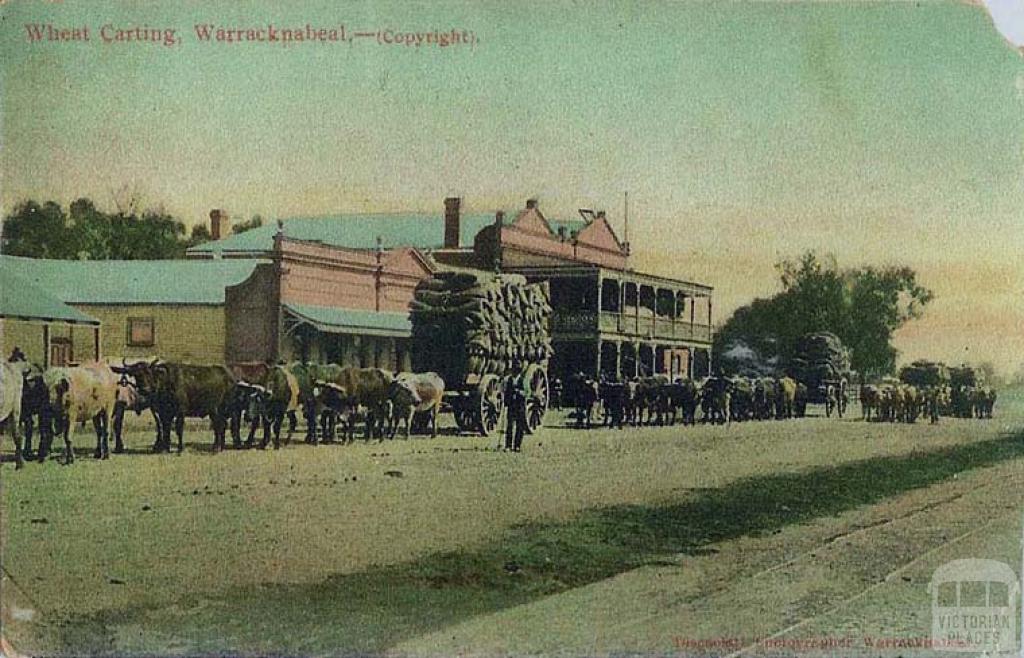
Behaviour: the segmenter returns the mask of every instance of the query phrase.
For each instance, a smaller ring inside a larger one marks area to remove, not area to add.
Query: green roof
[[[332,333],[369,333],[402,337],[410,335],[412,328],[408,313],[386,312],[294,304],[284,304],[284,309],[298,319],[309,323],[322,331]]]
[[[9,319],[55,321],[77,324],[99,325],[99,321],[64,303],[44,290],[16,274],[9,268],[0,263],[0,317]]]
[[[149,260],[127,261],[100,260],[84,261],[35,259],[0,255],[0,269],[12,271],[18,276],[31,282],[65,303],[86,304],[223,304],[225,300],[225,287],[243,282],[261,260],[252,259],[176,260]]]
[[[367,214],[328,216],[307,218],[299,217],[282,220],[284,235],[291,239],[319,242],[327,245],[355,249],[375,249],[380,235],[382,248],[410,247],[424,249],[442,249],[444,242],[444,221],[442,216],[430,214]],[[190,254],[208,254],[216,252],[267,252],[271,250],[278,227],[275,221],[264,226],[191,248]],[[476,234],[484,227],[495,222],[494,214],[463,214],[460,218],[460,246],[472,246]]]

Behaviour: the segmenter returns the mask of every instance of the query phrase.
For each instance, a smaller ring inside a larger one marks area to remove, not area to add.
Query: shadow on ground
[[[500,541],[460,551],[430,555],[410,563],[380,567],[356,574],[330,576],[320,583],[304,585],[261,584],[227,592],[217,598],[180,601],[170,608],[111,610],[98,615],[67,620],[60,628],[65,649],[77,653],[112,652],[115,626],[134,623],[168,637],[189,638],[191,651],[206,653],[229,651],[284,654],[345,651],[376,654],[401,641],[480,615],[595,582],[643,565],[656,564],[677,554],[704,555],[714,543],[742,536],[770,534],[785,526],[863,506],[950,478],[957,473],[1024,456],[1024,433],[967,445],[924,451],[896,457],[880,457],[833,467],[745,478],[720,489],[691,491],[676,503],[657,507],[628,505],[589,510],[566,522],[529,524],[510,529]]]

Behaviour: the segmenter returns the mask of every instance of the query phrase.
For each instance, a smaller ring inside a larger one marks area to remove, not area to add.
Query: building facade
[[[461,213],[461,199],[445,199],[444,214],[364,215],[292,219],[225,237],[189,250],[188,259],[171,261],[54,261],[0,256],[0,264],[100,323],[97,332],[70,325],[54,328],[47,340],[45,359],[51,360],[51,345],[61,345],[58,361],[75,362],[96,354],[108,359],[157,357],[177,361],[236,365],[301,360],[408,371],[411,330],[408,311],[417,282],[439,270],[465,268],[522,273],[528,280],[548,282],[552,300],[553,376],[565,377],[578,372],[624,378],[652,374],[703,376],[710,371],[712,287],[639,272],[629,266],[629,246],[621,242],[603,213],[581,212],[582,220],[550,221],[532,199],[513,217]],[[211,212],[212,234],[223,235],[228,224],[222,211]]]
[[[5,360],[18,351],[30,362],[46,367],[53,365],[68,365],[72,360],[71,344],[76,334],[80,339],[81,347],[78,355],[84,360],[98,360],[100,356],[100,321],[66,304],[19,274],[7,263],[0,261],[0,353]]]
[[[509,219],[499,212],[492,223],[477,233],[472,250],[446,249],[433,254],[439,262],[483,269],[497,269],[523,274],[531,281],[549,281],[553,308],[551,332],[555,351],[551,364],[553,375],[564,378],[574,373],[622,378],[655,374],[696,377],[709,375],[712,334],[712,288],[706,285],[638,272],[629,266],[629,246],[619,240],[603,212],[581,211],[582,220],[554,221],[545,217],[535,200],[530,199],[525,208]]]
[[[110,360],[160,357],[164,359],[194,363],[225,363],[228,317],[225,311],[225,292],[227,287],[245,280],[261,261],[252,259],[225,261],[191,262],[178,260],[136,261],[67,261],[0,256],[0,269],[12,272],[65,304],[98,321],[96,330],[75,325],[56,326],[49,333],[50,350],[45,354],[33,348],[29,356],[34,362],[67,365],[101,358]],[[5,341],[27,341],[13,332],[25,334],[29,329],[10,327]]]
[[[229,363],[273,362],[290,360],[329,362],[362,367],[380,367],[392,370],[408,370],[411,366],[409,347],[411,328],[408,316],[408,306],[418,281],[432,273],[433,268],[416,250],[411,248],[363,250],[349,249],[289,238],[281,231],[274,239],[268,262],[257,266],[247,280],[226,289],[227,324],[226,359]]]

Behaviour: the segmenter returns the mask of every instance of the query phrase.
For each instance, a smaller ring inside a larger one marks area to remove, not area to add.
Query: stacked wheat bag
[[[943,363],[924,360],[918,360],[900,369],[899,374],[900,381],[919,387],[929,387],[950,384],[950,371]]]
[[[803,335],[798,342],[796,356],[792,361],[791,370],[799,381],[820,383],[826,381],[836,381],[848,373],[850,366],[850,358],[849,351],[835,334],[827,331]]]
[[[430,371],[438,372],[451,388],[464,383],[469,375],[512,375],[514,365],[543,364],[551,357],[552,349],[548,330],[551,308],[547,284],[528,284],[522,275],[454,272],[442,272],[422,281],[417,287],[411,305],[413,369],[419,372]]]

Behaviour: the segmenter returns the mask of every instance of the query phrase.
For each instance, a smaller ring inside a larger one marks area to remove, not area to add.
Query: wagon
[[[437,372],[447,384],[442,410],[450,410],[460,430],[490,436],[499,428],[505,408],[504,393],[507,385],[521,386],[526,399],[528,428],[531,432],[541,425],[549,404],[548,361],[552,352],[548,329],[551,308],[546,284],[528,284],[523,276],[474,272],[442,272],[420,282],[411,305],[413,370]]]
[[[475,432],[485,437],[490,436],[500,427],[502,415],[505,411],[504,390],[510,379],[513,385],[522,385],[526,396],[527,412],[527,431],[531,433],[542,424],[549,405],[549,385],[546,364],[530,364],[524,370],[521,378],[514,374],[502,375],[491,374],[467,376],[464,381],[453,386],[446,384],[445,407],[451,409],[459,430],[465,432]]]

